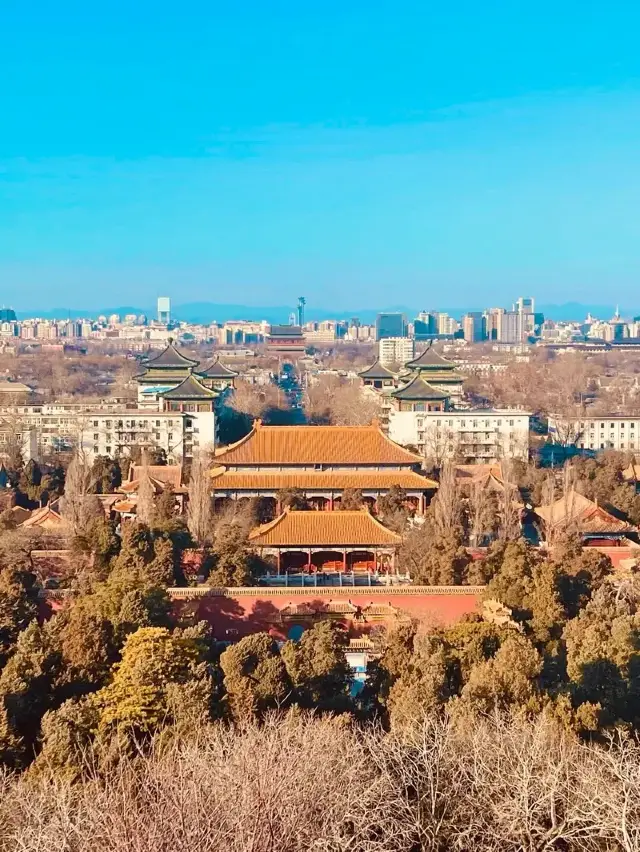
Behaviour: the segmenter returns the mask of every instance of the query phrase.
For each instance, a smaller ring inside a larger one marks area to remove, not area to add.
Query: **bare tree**
[[[445,462],[441,469],[438,491],[432,502],[433,515],[438,532],[443,535],[459,528],[461,521],[462,511],[460,487],[456,475],[455,465],[451,462]]]
[[[189,530],[194,539],[200,544],[205,544],[213,535],[213,515],[211,491],[211,484],[209,476],[209,457],[206,451],[202,450],[194,455],[191,467],[188,489],[187,522]]]
[[[145,524],[150,525],[153,520],[155,512],[155,491],[150,477],[148,457],[147,453],[143,451],[142,456],[142,464],[139,470],[138,477],[138,484],[136,506],[136,516],[138,521]]]
[[[424,456],[428,467],[441,468],[446,460],[455,459],[458,454],[460,443],[459,433],[450,428],[427,421],[424,431]]]
[[[497,508],[495,494],[487,489],[486,485],[482,480],[478,479],[471,484],[467,501],[469,540],[471,545],[476,546],[480,544],[486,535],[493,536],[497,523]]]
[[[94,484],[92,474],[92,468],[83,452],[78,450],[73,457],[66,472],[64,494],[61,500],[61,508],[62,514],[75,535],[81,535],[85,533],[91,520],[96,516],[96,499],[93,493]]]
[[[501,464],[503,488],[498,494],[499,512],[499,535],[502,540],[512,541],[518,538],[520,534],[520,495],[513,465],[509,460],[504,460]]]

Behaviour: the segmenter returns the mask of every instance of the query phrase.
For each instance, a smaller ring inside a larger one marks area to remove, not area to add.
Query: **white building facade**
[[[403,364],[413,359],[415,354],[415,339],[406,337],[390,337],[380,339],[378,343],[379,353],[379,360],[381,364]]]
[[[640,416],[610,415],[602,415],[597,417],[585,417],[578,420],[556,417],[549,418],[549,436],[554,442],[567,446],[571,444],[583,449],[596,451],[610,449],[621,451],[635,451],[640,450]]]
[[[527,461],[529,452],[529,413],[520,410],[500,409],[484,409],[457,411],[398,410],[393,407],[388,414],[388,435],[395,442],[405,446],[415,447],[419,454],[438,463],[446,459],[454,459],[466,463],[490,463],[510,458]]]

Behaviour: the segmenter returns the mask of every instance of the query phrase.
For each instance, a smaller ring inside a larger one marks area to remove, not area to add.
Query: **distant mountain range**
[[[194,323],[207,324],[214,321],[223,322],[229,320],[267,321],[271,323],[287,323],[290,313],[295,309],[291,306],[251,306],[236,304],[219,304],[207,302],[193,302],[171,307],[173,319]],[[155,316],[155,308],[135,306],[120,306],[98,310],[83,310],[60,308],[44,311],[18,312],[18,319],[38,316],[44,319],[57,319],[95,317],[102,315],[118,314],[123,317],[127,314],[144,314],[150,318]],[[583,320],[588,313],[603,320],[611,319],[615,311],[615,305],[594,305],[571,302],[560,305],[539,305],[536,309],[550,319],[560,321]],[[306,321],[320,321],[328,319],[349,319],[357,316],[363,323],[373,323],[379,311],[399,311],[405,313],[409,319],[415,317],[419,310],[405,306],[355,309],[351,311],[329,310],[308,306],[305,312]],[[468,311],[482,309],[477,307],[463,308],[432,308],[458,318]],[[640,308],[619,308],[622,318],[630,318],[640,313]]]

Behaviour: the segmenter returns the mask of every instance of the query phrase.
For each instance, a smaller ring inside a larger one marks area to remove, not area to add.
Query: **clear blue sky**
[[[543,302],[580,301],[640,307],[640,6],[632,2],[458,0],[450,3],[361,0],[247,0],[243,2],[116,0],[102,3],[0,0],[0,301],[20,309],[151,304],[158,293],[180,302],[201,300],[253,304],[286,304],[305,292],[309,303],[331,308],[505,304],[523,292]]]

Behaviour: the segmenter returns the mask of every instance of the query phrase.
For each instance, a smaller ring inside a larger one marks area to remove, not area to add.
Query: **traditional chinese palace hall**
[[[249,543],[265,558],[272,557],[278,572],[296,572],[302,570],[340,572],[389,572],[395,570],[395,554],[401,542],[401,537],[384,526],[372,516],[368,510],[324,512],[302,511],[291,511],[287,509],[276,519],[259,527],[249,534]]]
[[[265,426],[258,419],[247,436],[234,444],[215,450],[214,468],[210,471],[212,490],[215,500],[260,497],[273,501],[273,515],[281,514],[278,492],[296,489],[302,491],[314,509],[331,511],[339,506],[343,492],[348,489],[358,490],[374,512],[377,500],[395,486],[402,488],[418,513],[423,513],[430,497],[437,487],[437,483],[418,472],[423,458],[398,445],[385,436],[376,422],[366,426]]]

